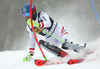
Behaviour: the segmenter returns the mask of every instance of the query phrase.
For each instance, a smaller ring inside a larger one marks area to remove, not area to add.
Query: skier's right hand
[[[29,53],[24,59],[23,57],[23,62],[28,61],[30,61],[32,59],[33,53]]]
[[[38,27],[39,27],[39,23],[37,23],[32,20],[33,22],[33,26]],[[31,19],[27,19],[27,23],[30,27],[31,25]]]

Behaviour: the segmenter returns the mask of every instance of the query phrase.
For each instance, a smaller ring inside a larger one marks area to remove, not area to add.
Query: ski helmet
[[[22,13],[24,17],[30,17],[30,3],[25,4],[22,8]],[[36,13],[36,8],[32,3],[32,15],[35,11]]]

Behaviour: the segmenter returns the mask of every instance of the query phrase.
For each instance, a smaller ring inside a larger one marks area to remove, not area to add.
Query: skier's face
[[[25,13],[22,15],[26,18],[24,19],[29,19],[30,17],[30,13]]]
[[[25,17],[26,20],[30,18],[31,17]]]

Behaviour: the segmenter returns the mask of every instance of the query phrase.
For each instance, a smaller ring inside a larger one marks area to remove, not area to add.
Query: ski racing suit
[[[47,42],[48,42],[53,45],[58,46],[62,45],[64,43],[62,41],[55,38],[48,34],[43,31],[44,29],[47,33],[48,32],[53,35],[61,39],[67,41],[65,42],[69,42],[68,32],[66,31],[65,30],[64,26],[61,25],[54,21],[51,17],[46,14],[48,13],[42,12],[38,12],[37,15],[36,19],[37,20],[33,21],[39,23],[39,28],[35,27],[34,28],[35,33],[37,33],[45,37],[46,39],[43,40]],[[36,41],[32,31],[32,27],[28,25],[27,25],[26,29],[27,29],[30,39],[30,42],[29,53],[34,53],[35,48],[36,44]]]

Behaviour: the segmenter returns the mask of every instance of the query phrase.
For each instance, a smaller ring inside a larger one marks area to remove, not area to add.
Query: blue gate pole
[[[98,16],[94,5],[93,0],[91,0],[91,3],[93,7],[95,14],[99,24],[100,25],[99,17]]]

